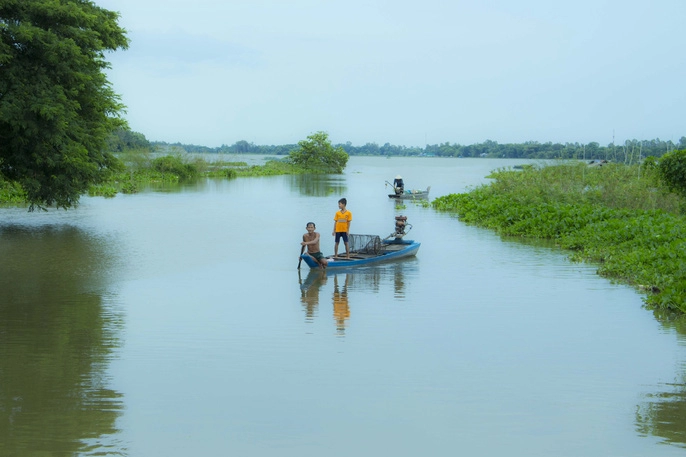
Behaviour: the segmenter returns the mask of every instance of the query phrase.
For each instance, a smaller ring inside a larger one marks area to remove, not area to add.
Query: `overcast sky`
[[[678,141],[686,131],[686,0],[578,0],[574,2],[554,2],[547,0],[344,0],[94,0],[99,6],[117,12],[131,42],[129,49],[106,55],[112,66],[109,79],[127,107],[126,117],[131,128],[153,141],[179,142],[214,147],[243,140],[261,145],[294,144],[317,131],[328,132],[332,143],[370,143],[415,146],[448,142],[466,145],[491,140],[503,143],[531,141],[576,142],[622,143],[628,139],[656,139]]]

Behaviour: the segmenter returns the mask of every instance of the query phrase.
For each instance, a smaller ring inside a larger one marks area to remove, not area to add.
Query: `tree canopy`
[[[682,196],[686,196],[686,150],[677,150],[664,155],[658,162],[658,169],[663,180],[667,186],[671,190],[681,194]]]
[[[324,132],[317,132],[308,136],[306,140],[299,141],[297,149],[290,152],[289,157],[290,162],[299,167],[313,172],[326,173],[342,173],[347,163],[349,157],[342,147],[334,147],[328,138],[328,134]]]
[[[118,26],[118,13],[102,9],[89,0],[1,0],[0,5],[0,177],[18,183],[26,193],[30,208],[53,205],[67,209],[76,204],[89,185],[100,181],[117,159],[104,149],[107,137],[114,129],[125,124],[120,115],[124,108],[103,72],[110,67],[103,53],[129,47],[125,31]]]

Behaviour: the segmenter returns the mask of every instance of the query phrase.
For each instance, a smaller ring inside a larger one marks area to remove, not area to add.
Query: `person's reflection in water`
[[[318,270],[312,269],[309,273],[304,282],[303,282],[299,270],[298,272],[300,281],[301,297],[301,301],[305,309],[307,320],[313,320],[319,303],[319,295],[320,289],[326,282],[327,278],[325,270]]]
[[[397,299],[405,299],[405,290],[404,273],[401,267],[395,269],[394,276],[394,297]]]
[[[350,316],[350,312],[348,300],[347,288],[349,284],[350,274],[346,274],[342,288],[339,288],[338,275],[334,276],[333,308],[333,313],[337,329],[337,334],[344,337],[346,322]]]

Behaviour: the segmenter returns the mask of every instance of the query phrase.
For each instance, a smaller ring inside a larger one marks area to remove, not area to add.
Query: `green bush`
[[[198,168],[196,164],[185,163],[179,156],[164,156],[154,159],[152,162],[152,168],[161,173],[170,173],[178,176],[180,180],[187,180],[198,176]]]
[[[113,198],[118,193],[117,189],[113,186],[109,185],[94,185],[89,187],[88,194],[90,196],[101,196],[107,198]]]
[[[666,154],[659,160],[658,167],[660,175],[667,187],[674,191],[686,196],[686,150],[677,150]]]
[[[295,166],[313,173],[332,173],[339,174],[343,172],[347,163],[349,156],[341,146],[334,147],[331,143],[326,132],[316,132],[298,143],[298,149],[290,152],[288,159]]]

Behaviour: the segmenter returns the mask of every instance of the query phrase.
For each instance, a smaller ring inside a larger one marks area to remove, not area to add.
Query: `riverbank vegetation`
[[[464,222],[492,229],[504,236],[526,237],[552,240],[561,248],[569,251],[571,260],[588,262],[598,265],[598,275],[631,285],[645,293],[645,301],[650,308],[686,313],[686,194],[675,183],[686,184],[686,151],[675,151],[660,161],[650,157],[640,164],[629,165],[609,163],[591,167],[586,162],[572,161],[552,166],[530,166],[521,170],[503,169],[493,171],[491,183],[475,188],[468,193],[446,195],[433,200],[432,206],[438,210],[454,212]]]
[[[626,163],[635,163],[648,156],[659,157],[674,150],[686,149],[686,137],[681,137],[676,143],[670,140],[664,141],[659,139],[643,140],[632,139],[616,144],[612,142],[604,146],[596,142],[583,143],[575,142],[560,143],[529,141],[522,143],[500,143],[490,140],[479,143],[465,145],[449,142],[434,144],[427,144],[423,147],[370,143],[358,146],[349,142],[332,145],[336,148],[341,148],[348,156],[421,157],[492,158],[558,159],[603,160]],[[259,145],[242,140],[230,145],[222,145],[218,147],[211,147],[180,143],[150,142],[151,147],[165,154],[181,153],[226,154],[257,154],[275,156],[287,156],[299,146],[295,144],[273,145]]]
[[[161,155],[153,150],[143,136],[130,131],[120,130],[110,137],[109,145],[114,158],[100,181],[89,186],[87,193],[91,196],[113,197],[119,193],[135,193],[146,187],[161,184],[169,184],[192,181],[205,178],[226,178],[271,176],[293,174],[341,174],[348,162],[348,156],[342,149],[332,146],[326,132],[316,132],[298,143],[288,156],[269,158],[261,165],[249,165],[243,161],[226,160],[228,156],[220,155],[206,159],[200,156],[185,154],[175,150],[172,154]],[[28,204],[25,193],[18,183],[6,180],[0,175],[0,203],[9,204]]]
[[[255,165],[249,166],[246,162],[238,161],[229,161],[220,159],[211,161],[198,157],[191,157],[178,154],[172,155],[156,156],[145,149],[144,151],[131,151],[118,155],[122,163],[120,168],[112,172],[106,180],[89,188],[88,195],[93,196],[113,197],[118,193],[137,193],[143,188],[158,184],[188,182],[204,178],[227,178],[265,176],[289,174],[294,174],[302,172],[291,164],[277,159],[269,160],[263,165]]]
[[[6,195],[9,201],[21,197],[31,209],[52,206],[66,209],[75,205],[91,184],[100,181],[114,163],[114,157],[105,148],[108,133],[126,124],[121,117],[124,107],[107,79],[106,70],[110,67],[104,57],[108,52],[126,49],[129,43],[126,31],[118,25],[119,13],[100,8],[92,2],[62,2],[14,1],[3,3],[1,10],[0,59],[0,195]]]

